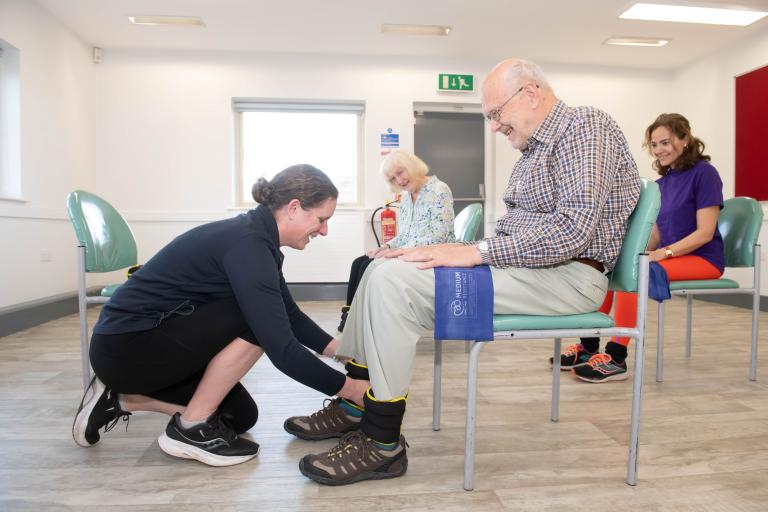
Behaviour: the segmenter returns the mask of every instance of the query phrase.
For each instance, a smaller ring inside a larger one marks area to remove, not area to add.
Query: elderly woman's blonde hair
[[[391,176],[397,169],[401,168],[405,169],[411,179],[424,177],[428,174],[429,168],[425,162],[415,155],[407,151],[400,149],[396,149],[389,153],[383,161],[380,169],[383,177],[393,192],[399,192],[403,190],[390,180]]]

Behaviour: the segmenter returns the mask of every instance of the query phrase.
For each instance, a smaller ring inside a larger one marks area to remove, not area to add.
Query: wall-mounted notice
[[[380,154],[383,156],[387,155],[393,150],[399,148],[399,134],[391,128],[387,128],[385,131],[380,134]]]

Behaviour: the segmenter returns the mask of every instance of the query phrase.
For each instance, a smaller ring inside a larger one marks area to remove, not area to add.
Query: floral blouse
[[[454,216],[452,192],[446,184],[434,176],[430,176],[422,187],[414,205],[410,193],[404,191],[401,196],[400,208],[397,214],[397,236],[387,244],[393,248],[403,248],[427,245],[456,242],[453,225]]]

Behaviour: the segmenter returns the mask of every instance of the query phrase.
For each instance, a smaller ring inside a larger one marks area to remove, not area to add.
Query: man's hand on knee
[[[403,261],[414,262],[422,262],[418,267],[420,269],[430,269],[436,267],[446,266],[451,267],[473,267],[482,263],[480,254],[475,245],[451,244],[446,245],[428,246],[424,246],[408,249],[404,249],[399,259]]]

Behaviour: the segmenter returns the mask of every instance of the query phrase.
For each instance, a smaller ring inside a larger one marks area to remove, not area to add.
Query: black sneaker
[[[188,459],[194,459],[212,466],[228,466],[243,463],[257,456],[260,447],[257,443],[238,436],[226,419],[218,411],[205,421],[194,426],[189,429],[184,429],[179,422],[180,414],[176,413],[169,422],[164,432],[158,439],[159,446],[166,453],[172,456]]]
[[[99,431],[103,426],[105,432],[110,431],[122,417],[127,421],[131,413],[120,409],[117,393],[106,387],[95,375],[85,392],[74,421],[72,431],[74,441],[80,446],[89,448],[100,441]]]
[[[361,431],[356,431],[343,436],[338,444],[327,452],[315,455],[306,455],[300,462],[299,467],[302,474],[319,483],[332,486],[345,485],[365,480],[373,480],[393,478],[401,476],[406,472],[408,464],[406,451],[407,443],[402,435],[393,451],[380,448]]]
[[[597,353],[589,353],[581,343],[567,346],[561,357],[561,371],[568,371],[581,366],[587,366],[591,357]],[[553,368],[553,357],[548,358],[550,368]]]
[[[340,323],[337,329],[339,332],[343,332],[347,318],[349,310],[350,310],[350,306],[343,306],[341,309],[342,311]]]
[[[621,381],[626,380],[628,376],[626,360],[620,363],[616,363],[609,354],[598,354],[590,358],[588,365],[576,368],[573,371],[577,378],[587,382],[596,383],[600,383],[614,381]]]

